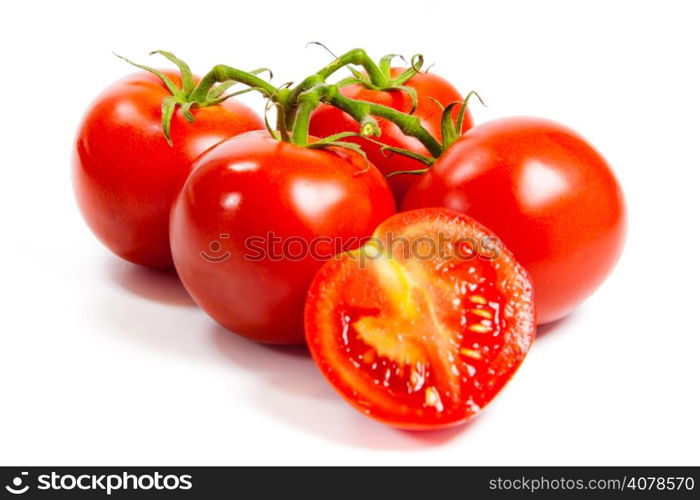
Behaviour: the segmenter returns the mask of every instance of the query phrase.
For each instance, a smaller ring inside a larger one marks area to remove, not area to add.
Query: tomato
[[[245,105],[230,99],[219,105],[191,110],[195,118],[194,124],[187,122],[181,110],[173,116],[171,132],[173,147],[168,146],[161,125],[161,106],[163,99],[171,95],[160,79],[146,71],[122,79],[109,86],[90,106],[79,126],[75,142],[73,177],[78,204],[88,225],[103,244],[117,255],[136,264],[160,268],[172,267],[168,235],[168,216],[173,197],[189,172],[193,160],[204,151],[219,142],[241,132],[264,128],[261,119]],[[180,78],[171,71],[164,71],[176,85],[180,86]]]
[[[418,73],[404,85],[415,90],[417,95],[417,106],[413,114],[419,118],[423,127],[438,139],[442,137],[441,128],[442,106],[463,100],[462,96],[449,82],[437,75],[430,73]],[[342,132],[359,132],[359,125],[352,117],[334,107],[327,105],[322,105],[312,113],[310,128],[311,135],[323,137]],[[397,171],[407,171],[424,169],[425,165],[418,161],[399,154],[383,153],[379,145],[362,138],[345,139],[354,142],[362,146],[370,161],[385,175]],[[372,102],[393,108],[404,113],[410,112],[413,104],[411,97],[406,91],[399,90],[383,91],[371,90],[360,84],[354,84],[341,89],[341,93],[349,98]],[[376,139],[387,145],[404,149],[424,155],[429,155],[425,147],[416,139],[401,132],[396,124],[378,117],[381,135]],[[413,175],[398,175],[390,178],[389,183],[398,201],[402,198],[406,190],[417,178]],[[472,119],[468,109],[464,115],[462,131],[467,131],[472,125]],[[391,76],[395,77],[404,69],[392,67]],[[458,112],[458,105],[453,114]]]
[[[522,362],[533,340],[535,328],[531,284],[526,272],[492,232],[465,215],[444,209],[422,209],[396,214],[380,225],[369,242],[359,250],[328,262],[319,272],[310,287],[305,312],[307,342],[312,355],[320,370],[336,390],[359,411],[387,424],[408,429],[431,429],[459,424],[473,417],[495,397]]]
[[[401,205],[404,210],[434,206],[447,207],[471,216],[497,233],[531,275],[535,286],[537,314],[540,324],[563,318],[592,293],[612,270],[622,251],[626,226],[626,211],[622,191],[611,169],[602,156],[577,133],[559,124],[542,119],[521,117],[500,119],[474,127],[456,141],[418,182],[412,186]]]
[[[215,320],[233,332],[261,342],[291,344],[304,342],[303,323],[303,305],[308,286],[317,270],[339,250],[346,250],[359,246],[381,221],[396,211],[391,191],[380,173],[356,153],[343,149],[313,150],[273,139],[265,132],[249,132],[223,142],[200,157],[173,205],[170,229],[174,262],[181,280],[195,301]]]

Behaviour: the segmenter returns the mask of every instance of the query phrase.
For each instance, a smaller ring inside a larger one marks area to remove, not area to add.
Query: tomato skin
[[[412,77],[404,86],[415,89],[418,97],[417,106],[413,114],[419,118],[423,127],[435,137],[441,140],[441,108],[433,99],[445,106],[453,102],[463,101],[463,97],[448,81],[432,73],[420,73]],[[329,105],[321,105],[312,114],[310,125],[310,134],[321,137],[344,132],[359,132],[360,128],[357,122],[347,114]],[[371,162],[385,175],[397,171],[407,171],[424,169],[425,165],[418,161],[398,154],[381,153],[381,146],[361,138],[343,139],[360,144]],[[411,110],[412,102],[408,93],[400,90],[384,91],[371,90],[359,84],[353,84],[341,89],[341,93],[346,97],[380,104],[408,114]],[[390,146],[402,148],[417,153],[429,156],[428,150],[416,139],[406,135],[393,123],[381,118],[377,118],[382,135],[376,139]],[[398,175],[388,179],[389,183],[398,203],[410,185],[416,181],[416,175]],[[461,131],[467,131],[473,124],[471,114],[466,110]],[[392,68],[392,77],[396,76],[404,69],[400,68]],[[459,109],[455,109],[453,115],[455,117]]]
[[[360,412],[388,425],[410,430],[432,430],[461,424],[476,416],[501,390],[521,364],[534,338],[535,326],[532,286],[527,273],[489,230],[467,216],[442,208],[431,208],[399,213],[382,223],[375,232],[372,240],[389,249],[389,241],[416,241],[427,238],[438,243],[441,233],[454,243],[461,238],[491,239],[498,252],[495,259],[484,258],[484,253],[473,259],[445,259],[437,251],[432,258],[414,258],[419,253],[403,256],[402,246],[395,246],[381,258],[364,260],[347,255],[324,264],[309,289],[305,312],[306,335],[310,352],[323,375],[345,400]],[[370,248],[367,255],[378,255]]]
[[[73,168],[73,184],[79,207],[88,225],[101,242],[115,254],[133,263],[156,268],[172,268],[168,236],[168,218],[172,199],[190,171],[192,161],[204,151],[222,140],[243,132],[263,128],[262,120],[248,107],[230,99],[219,105],[192,110],[196,122],[188,123],[180,110],[173,116],[171,132],[173,148],[166,143],[161,126],[161,103],[170,93],[158,78],[146,71],[125,77],[112,84],[93,101],[79,125],[75,141]],[[171,71],[164,71],[176,85],[180,85],[179,77]]]
[[[446,207],[469,215],[490,228],[499,236],[531,275],[535,286],[537,315],[540,324],[555,321],[567,315],[592,293],[612,270],[622,251],[626,230],[626,210],[622,191],[614,174],[604,158],[577,133],[557,123],[539,118],[517,117],[496,120],[474,127],[460,138],[407,193],[402,205],[403,210],[434,206]]]
[[[274,256],[269,250],[270,235],[282,242],[302,239],[305,246],[319,237],[335,238],[348,243],[354,238],[368,237],[380,222],[395,212],[395,202],[388,186],[380,173],[357,154],[346,150],[313,150],[275,140],[265,132],[249,132],[223,142],[200,157],[173,205],[170,229],[174,262],[181,280],[193,298],[212,318],[231,331],[260,342],[284,344],[303,344],[303,307],[308,285],[324,261],[309,253],[301,255],[301,243],[291,246],[285,258],[279,249]],[[335,254],[328,241],[316,248],[317,256],[329,258]],[[209,249],[217,250],[211,257],[227,256],[220,263],[204,259],[200,253]],[[251,258],[261,246],[264,250],[263,258]]]

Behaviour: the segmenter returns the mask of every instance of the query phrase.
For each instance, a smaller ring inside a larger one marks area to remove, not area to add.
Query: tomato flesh
[[[312,284],[307,301],[305,318],[307,341],[313,357],[328,380],[354,407],[379,420],[401,428],[426,429],[454,425],[470,419],[492,400],[521,363],[533,339],[535,327],[531,285],[527,274],[490,231],[466,216],[444,209],[422,209],[395,215],[379,226],[370,242],[361,250],[326,263]],[[478,252],[471,253],[464,250],[464,241],[469,238],[478,241],[489,238],[499,257],[491,260]],[[442,251],[431,252],[428,240],[439,242],[442,233],[448,240]]]

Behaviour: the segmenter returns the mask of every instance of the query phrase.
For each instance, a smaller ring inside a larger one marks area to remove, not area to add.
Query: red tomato
[[[174,262],[181,280],[193,298],[212,318],[231,331],[258,341],[270,343],[303,343],[303,305],[309,283],[324,261],[336,254],[338,241],[345,249],[359,246],[363,237],[368,237],[379,223],[396,211],[391,191],[380,173],[357,154],[346,150],[314,150],[275,140],[265,132],[249,132],[223,142],[200,157],[173,206],[170,229]]]
[[[164,84],[151,73],[141,72],[122,79],[109,86],[90,106],[78,129],[75,145],[73,177],[78,204],[89,226],[102,243],[119,256],[134,263],[152,267],[165,268],[172,267],[168,238],[168,216],[173,197],[189,173],[192,161],[204,151],[222,140],[245,131],[264,128],[261,119],[246,106],[230,99],[219,105],[192,110],[196,122],[188,123],[180,110],[173,116],[171,132],[173,148],[167,144],[161,125],[161,102],[170,95]],[[180,86],[180,78],[171,71],[164,71],[176,85]]]
[[[496,120],[473,128],[457,141],[408,192],[402,205],[403,210],[434,206],[446,207],[470,215],[494,231],[529,272],[535,285],[537,314],[540,323],[552,322],[568,314],[595,290],[610,272],[621,254],[626,228],[626,212],[622,191],[611,169],[601,155],[580,136],[564,126],[543,119],[522,117]]]
[[[326,263],[314,280],[309,291],[305,313],[306,336],[310,351],[321,371],[338,392],[359,411],[387,424],[408,429],[431,429],[459,424],[474,416],[495,397],[522,362],[533,340],[535,328],[531,285],[526,272],[492,232],[468,217],[445,209],[423,209],[396,214],[380,225],[367,245],[352,254]]]
[[[417,106],[413,114],[419,118],[423,127],[439,140],[442,136],[441,129],[442,108],[431,99],[437,100],[443,106],[464,100],[459,92],[446,80],[432,73],[420,73],[412,77],[405,85],[416,90],[417,96]],[[312,114],[309,133],[319,137],[323,137],[342,132],[359,132],[360,128],[357,122],[347,114],[329,105],[321,105]],[[385,175],[397,171],[406,171],[424,169],[425,165],[416,160],[398,154],[382,153],[380,146],[362,138],[345,139],[354,142],[362,146],[370,161]],[[347,97],[379,104],[407,113],[411,111],[412,101],[408,93],[400,90],[384,91],[371,90],[360,84],[354,84],[341,89],[341,93]],[[398,126],[387,120],[378,118],[381,134],[377,139],[385,144],[429,156],[428,152],[418,140],[402,133]],[[399,202],[406,190],[416,179],[416,175],[398,175],[387,180]],[[472,125],[472,119],[468,109],[464,115],[462,131],[467,131]],[[404,69],[392,67],[391,76],[395,77]],[[456,116],[460,106],[455,106],[454,115]]]

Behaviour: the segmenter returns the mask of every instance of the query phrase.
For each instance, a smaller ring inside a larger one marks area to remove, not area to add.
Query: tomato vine
[[[399,56],[392,54],[382,57],[377,64],[362,48],[355,48],[343,54],[296,85],[276,87],[258,75],[270,69],[264,68],[248,71],[222,64],[215,65],[195,86],[189,66],[171,53],[159,50],[151,53],[163,55],[178,66],[182,76],[182,88],[178,88],[161,71],[121,58],[133,65],[146,70],[161,78],[173,96],[163,101],[163,132],[170,144],[169,128],[172,116],[177,106],[181,106],[188,120],[193,121],[190,108],[215,105],[230,97],[251,91],[257,91],[276,107],[278,112],[277,129],[271,131],[277,138],[304,147],[309,146],[308,133],[310,115],[321,102],[334,106],[348,114],[360,124],[360,135],[375,141],[380,132],[376,117],[388,120],[396,124],[403,133],[416,138],[426,147],[432,158],[399,148],[385,147],[386,150],[415,158],[428,165],[443,153],[444,147],[434,136],[423,127],[418,117],[380,104],[347,98],[339,91],[343,86],[358,83],[375,90],[404,90],[410,95],[414,109],[417,101],[415,90],[403,85],[421,70],[424,60],[422,55],[417,54],[412,57],[410,66],[392,78],[391,73],[391,61]],[[327,83],[327,79],[341,69],[348,67],[353,75],[336,83]],[[341,136],[322,138],[321,144],[350,146],[356,149],[356,145],[343,142],[345,134]],[[226,94],[227,89],[238,83],[248,86],[245,90]],[[353,67],[360,66],[364,73]]]

